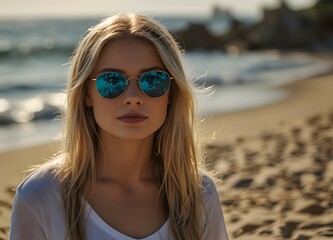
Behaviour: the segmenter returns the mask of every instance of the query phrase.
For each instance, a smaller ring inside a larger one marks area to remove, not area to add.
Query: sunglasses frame
[[[163,96],[169,91],[171,84],[171,80],[174,79],[168,72],[164,71],[157,70],[154,70],[150,71],[142,73],[137,77],[132,77],[128,78],[125,74],[118,72],[103,72],[99,74],[98,75],[96,78],[91,79],[91,80],[96,82],[95,85],[97,91],[100,96],[106,99],[116,99],[120,97],[126,92],[129,85],[129,81],[132,79],[136,79],[137,86],[144,95],[150,98],[159,98]],[[126,86],[122,93],[119,95],[113,98],[109,98],[105,97],[98,91],[97,86],[97,81],[98,77],[102,74],[106,74],[107,73],[115,73],[123,75],[126,80]],[[167,74],[169,83],[167,91],[162,95],[157,97],[153,97],[146,94],[142,89],[140,85],[140,79],[146,74],[151,72],[159,72]]]

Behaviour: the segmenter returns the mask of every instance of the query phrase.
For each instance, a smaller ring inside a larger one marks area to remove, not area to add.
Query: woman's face
[[[104,47],[95,67],[92,72],[91,77],[94,80],[100,73],[107,72],[119,72],[125,74],[128,79],[131,78],[127,90],[120,96],[114,99],[107,99],[102,97],[98,92],[95,85],[95,81],[90,81],[85,102],[87,107],[92,107],[95,119],[99,128],[99,134],[111,138],[116,138],[124,140],[138,140],[150,137],[160,128],[165,121],[169,99],[169,91],[163,96],[156,98],[149,97],[142,93],[133,77],[139,77],[142,73],[154,70],[167,71],[163,63],[159,56],[151,44],[142,40],[132,39],[124,39],[122,40],[116,40],[108,44]]]

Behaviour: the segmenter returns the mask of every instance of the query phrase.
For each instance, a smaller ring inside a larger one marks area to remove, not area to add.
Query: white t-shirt
[[[28,239],[39,240],[65,240],[66,232],[61,196],[59,179],[49,166],[49,168],[40,168],[25,179],[18,188],[14,200],[11,220],[10,235],[9,240],[24,240]],[[203,184],[202,197],[208,221],[206,221],[202,239],[207,240],[227,240],[228,238],[220,203],[216,189],[211,179],[204,175],[202,186]],[[85,204],[86,228],[87,240],[137,240],[118,231],[103,221],[87,202]],[[161,228],[156,232],[147,237],[140,240],[172,240],[169,230],[169,221],[167,220]]]

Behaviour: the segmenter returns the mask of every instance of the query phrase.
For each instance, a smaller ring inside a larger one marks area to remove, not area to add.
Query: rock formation
[[[333,2],[329,0],[319,0],[313,7],[297,11],[293,10],[282,0],[280,6],[275,9],[263,9],[263,18],[257,23],[250,25],[243,23],[235,18],[230,14],[224,14],[229,18],[230,22],[229,30],[225,33],[217,36],[210,33],[205,24],[189,24],[189,27],[174,34],[180,38],[185,49],[190,51],[195,49],[212,50],[222,50],[227,51],[231,48],[235,48],[240,51],[247,50],[275,49],[282,50],[324,50],[333,51]],[[214,7],[214,13],[221,12]],[[220,19],[225,22],[225,17]]]

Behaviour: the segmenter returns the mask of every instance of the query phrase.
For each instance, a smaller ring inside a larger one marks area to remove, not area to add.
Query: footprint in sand
[[[0,201],[0,208],[4,207],[10,209],[12,209],[12,204],[8,202],[1,200]]]
[[[14,196],[16,191],[16,187],[12,186],[10,186],[6,188],[6,193],[10,194],[13,198]]]

